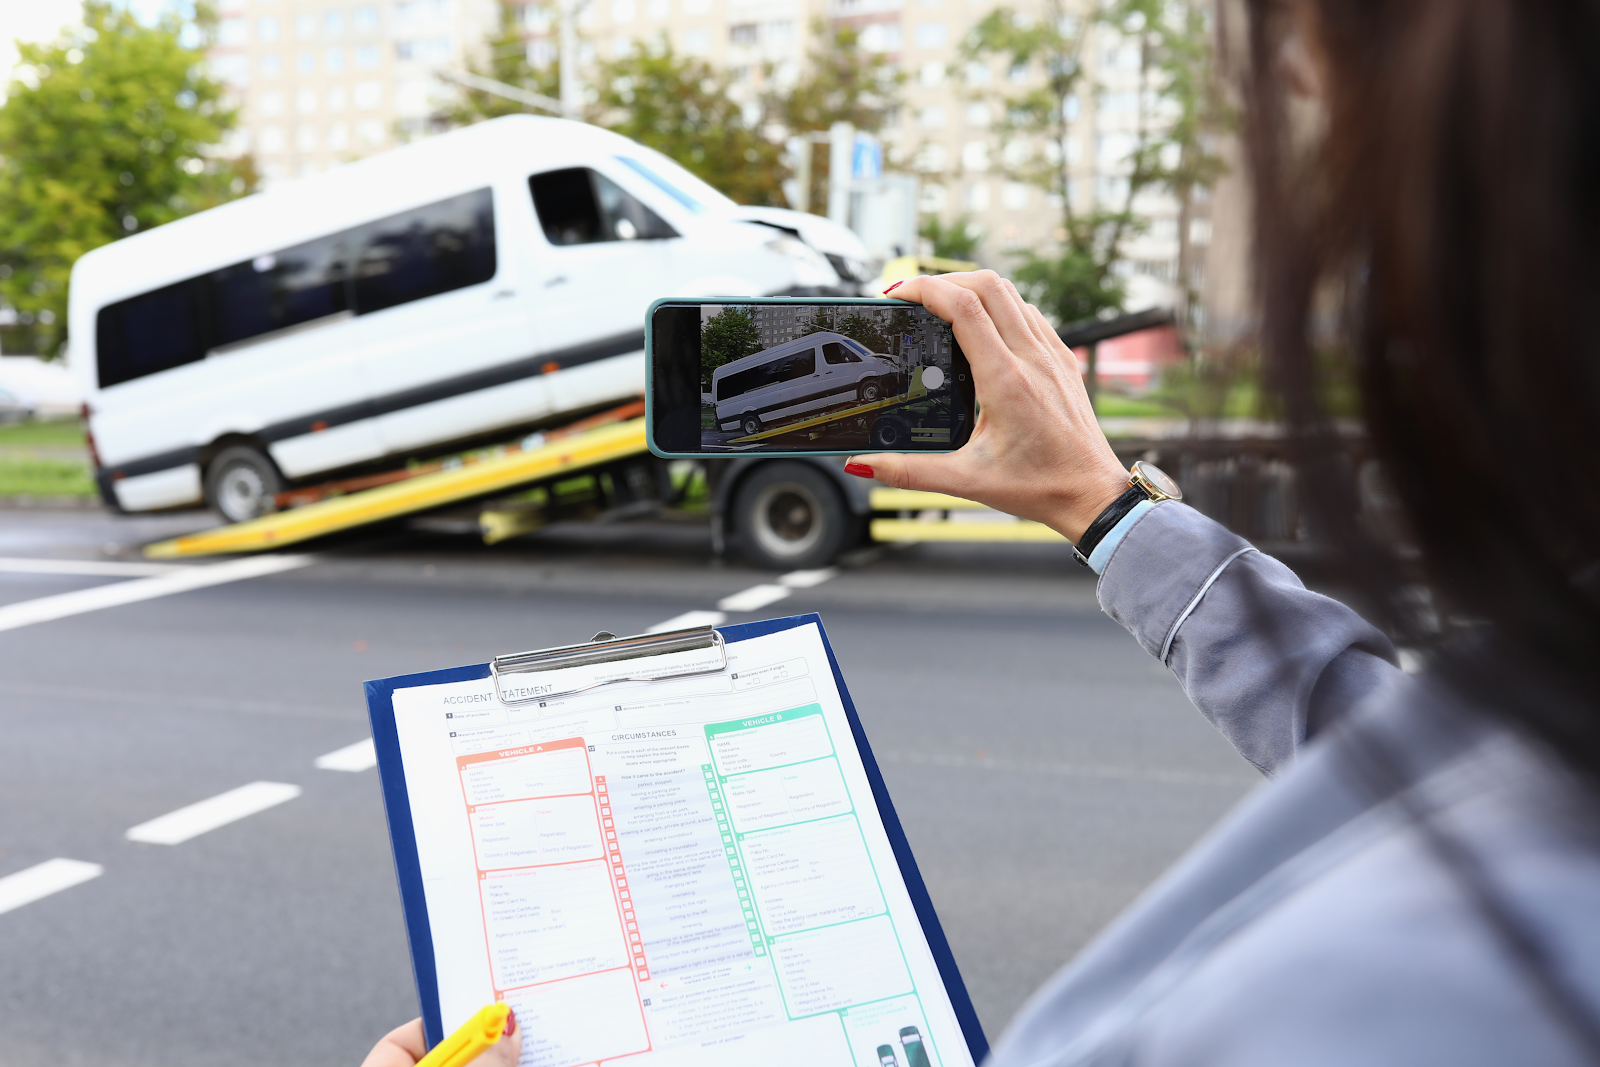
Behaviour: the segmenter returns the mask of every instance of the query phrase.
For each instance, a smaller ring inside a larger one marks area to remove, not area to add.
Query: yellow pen
[[[511,1015],[510,1005],[497,1003],[483,1008],[418,1062],[417,1067],[464,1067],[480,1054],[494,1045],[507,1033],[508,1020]]]

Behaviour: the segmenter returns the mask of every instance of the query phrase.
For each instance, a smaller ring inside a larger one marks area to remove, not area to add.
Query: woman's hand
[[[428,1051],[422,1021],[419,1017],[391,1031],[377,1043],[362,1063],[362,1067],[414,1067]],[[471,1061],[470,1067],[513,1067],[519,1061],[523,1034],[513,1011],[507,1018],[508,1029],[501,1040]]]
[[[893,487],[943,493],[976,501],[1013,515],[1042,522],[1076,543],[1096,516],[1128,487],[1128,472],[1119,463],[1098,424],[1075,358],[1037,309],[1023,301],[1014,285],[988,270],[978,272],[914,278],[895,288],[894,297],[920,303],[950,323],[972,370],[980,412],[969,441],[956,452],[944,454],[876,454],[853,459],[849,469],[867,467],[875,478]]]

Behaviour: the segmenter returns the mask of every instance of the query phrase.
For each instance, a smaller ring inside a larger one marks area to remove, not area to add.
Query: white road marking
[[[313,557],[302,555],[273,555],[240,559],[212,565],[189,567],[170,573],[86,589],[0,606],[0,631],[8,630],[70,616],[226,583],[300,568],[313,562]]]
[[[125,835],[128,840],[154,844],[175,845],[212,830],[285,802],[301,795],[301,787],[292,784],[258,781],[179,809],[129,829]]]
[[[720,611],[692,610],[649,627],[646,632],[653,633],[707,626],[717,626],[726,620],[726,614]]]
[[[319,769],[348,772],[361,772],[377,766],[377,759],[373,740],[369,738],[319,756],[314,762],[314,766]]]
[[[171,564],[115,561],[0,557],[0,572],[85,576],[126,577],[146,577],[193,569],[189,566]]]
[[[808,589],[821,584],[838,576],[839,570],[836,566],[818,569],[794,571],[780,577],[779,584],[791,589]]]
[[[100,876],[104,868],[97,864],[63,858],[54,858],[0,879],[0,913],[5,913]]]
[[[717,605],[720,610],[731,612],[754,612],[791,595],[791,590],[783,585],[771,584],[760,584],[722,598]]]

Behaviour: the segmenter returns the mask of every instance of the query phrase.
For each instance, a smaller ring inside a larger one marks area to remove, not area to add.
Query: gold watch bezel
[[[1141,489],[1153,503],[1169,500],[1180,501],[1184,498],[1181,489],[1177,487],[1176,481],[1159,468],[1141,460],[1134,463],[1130,471],[1129,484]],[[1152,470],[1179,490],[1174,494],[1170,494],[1159,488],[1144,472],[1145,467]]]

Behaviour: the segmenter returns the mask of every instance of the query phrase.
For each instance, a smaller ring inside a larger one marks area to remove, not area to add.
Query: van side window
[[[788,381],[816,373],[816,350],[812,348],[795,354],[789,357],[779,380]]]
[[[102,388],[203,359],[209,349],[203,279],[191,279],[124,300],[101,309],[95,325],[99,383]]]
[[[216,349],[345,312],[364,314],[491,280],[497,270],[492,189],[484,188],[238,263],[101,307],[96,317],[97,381],[104,388],[201,359]]]
[[[861,363],[861,358],[852,352],[844,345],[838,342],[825,342],[822,346],[825,362],[834,365],[849,363]]]
[[[618,240],[677,238],[677,232],[649,207],[602,175],[588,168],[570,168],[530,176],[529,186],[541,228],[552,245],[572,245]]]
[[[491,280],[496,270],[492,192],[483,189],[390,217],[354,230],[354,294],[356,311],[364,314]]]
[[[215,271],[208,278],[214,316],[214,346],[222,346],[350,310],[343,234],[310,242]]]

